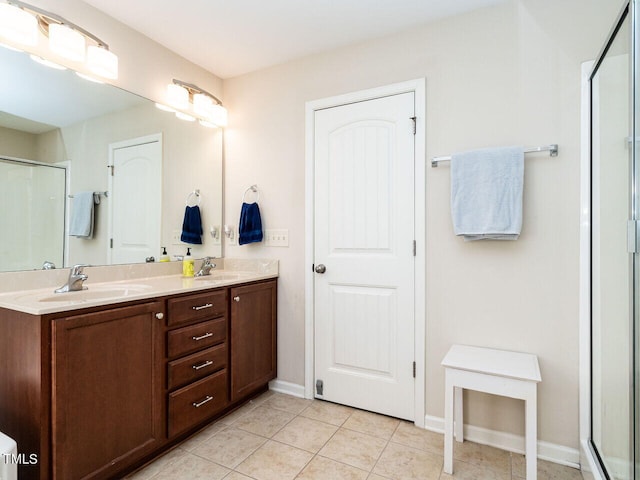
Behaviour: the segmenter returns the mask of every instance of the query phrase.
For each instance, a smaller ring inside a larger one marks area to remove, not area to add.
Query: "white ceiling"
[[[180,0],[83,0],[198,65],[223,78],[231,77],[338,47],[388,35],[441,18],[458,14],[506,0]]]

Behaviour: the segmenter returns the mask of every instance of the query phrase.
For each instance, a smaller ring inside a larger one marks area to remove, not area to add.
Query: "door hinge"
[[[416,240],[413,240],[413,256],[415,257],[417,253],[417,247]]]
[[[409,118],[413,121],[413,134],[416,135],[417,129],[417,118],[418,117],[414,116]]]
[[[627,227],[627,239],[628,253],[638,253],[638,221],[634,220],[628,220]]]
[[[110,248],[113,248],[113,238],[110,238]]]
[[[312,264],[312,272],[315,272],[315,264]]]
[[[323,381],[319,379],[316,382],[316,394],[319,395],[323,395]]]
[[[413,372],[413,378],[416,378],[416,363],[414,360],[413,365],[413,369],[412,374]]]
[[[110,170],[111,176],[114,176],[114,167],[115,169],[114,165],[109,165],[107,166]]]

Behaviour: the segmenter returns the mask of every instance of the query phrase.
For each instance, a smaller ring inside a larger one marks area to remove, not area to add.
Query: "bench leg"
[[[525,401],[525,427],[526,447],[525,451],[526,455],[526,480],[537,480],[537,409],[536,392],[534,391]]]
[[[454,395],[454,388],[451,382],[450,376],[448,371],[445,371],[445,427],[444,450],[444,472],[451,475],[453,472],[453,431]]]
[[[463,412],[463,389],[460,387],[454,387],[454,416],[455,434],[455,438],[457,442],[463,442],[464,439],[463,434],[463,421],[464,417]]]

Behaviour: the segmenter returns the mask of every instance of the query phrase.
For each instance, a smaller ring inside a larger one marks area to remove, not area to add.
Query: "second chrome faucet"
[[[56,293],[64,293],[74,291],[80,291],[86,289],[83,283],[89,277],[83,273],[83,268],[90,266],[85,264],[77,264],[72,267],[70,271],[69,278],[66,284],[59,288],[54,291]]]

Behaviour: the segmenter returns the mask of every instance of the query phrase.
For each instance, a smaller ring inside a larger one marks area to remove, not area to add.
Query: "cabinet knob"
[[[155,314],[155,317],[160,320],[164,318],[164,314],[161,312],[159,312]]]
[[[235,302],[239,302],[240,301],[240,297],[238,296],[234,296],[233,299]]]

